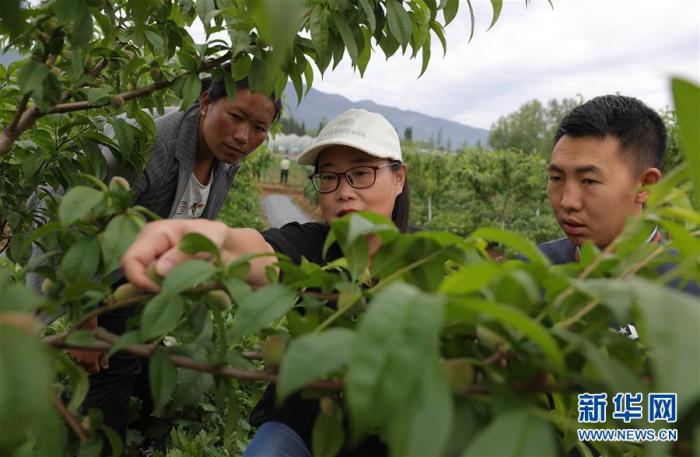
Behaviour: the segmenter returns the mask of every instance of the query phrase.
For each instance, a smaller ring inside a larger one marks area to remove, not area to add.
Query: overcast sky
[[[485,31],[491,19],[491,6],[489,0],[473,0],[476,19],[474,38],[468,43],[469,17],[465,2],[461,2],[458,16],[447,28],[447,55],[443,58],[438,41],[433,37],[433,56],[426,72],[419,80],[420,62],[397,54],[385,62],[380,49],[370,62],[363,79],[351,69],[348,56],[334,71],[327,71],[323,79],[315,78],[314,87],[321,91],[339,94],[355,101],[366,99],[407,110],[413,110],[477,127],[488,128],[500,116],[516,110],[524,102],[535,98],[545,101],[552,98],[574,97],[580,94],[585,98],[616,92],[637,97],[657,109],[671,105],[669,79],[671,75],[680,75],[700,82],[700,0],[553,0],[554,9],[545,1],[533,0],[526,9],[524,0],[505,0],[501,17],[493,29]]]

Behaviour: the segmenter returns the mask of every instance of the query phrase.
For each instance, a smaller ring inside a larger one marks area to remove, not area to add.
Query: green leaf
[[[439,296],[426,294],[407,284],[398,282],[391,284],[376,294],[357,328],[357,334],[351,350],[350,361],[345,387],[351,418],[352,430],[356,437],[376,427],[387,429],[396,417],[412,414],[415,410],[411,402],[416,397],[423,397],[421,390],[430,386],[422,384],[425,368],[438,359],[438,335],[443,321],[443,303]],[[442,435],[434,435],[431,440],[439,441]],[[424,445],[432,447],[428,442]]]
[[[599,279],[586,279],[588,280],[574,282],[573,285],[576,289],[584,292],[602,302],[613,311],[617,320],[622,321],[630,319],[633,297],[633,292],[627,283],[621,280]]]
[[[374,33],[376,26],[376,20],[373,7],[370,3],[370,0],[359,0],[360,5],[364,11],[367,19],[367,22],[369,26],[369,30]]]
[[[250,35],[247,31],[233,30],[229,32],[231,40],[231,55],[236,56],[242,51],[246,49],[250,44],[251,39]]]
[[[10,36],[15,36],[22,32],[26,27],[23,10],[20,6],[20,0],[7,0],[3,3],[3,7],[0,10],[0,32],[9,32]]]
[[[296,300],[296,292],[282,284],[271,284],[256,291],[248,295],[240,302],[231,330],[231,335],[232,339],[237,339],[260,329],[270,322],[283,316],[294,304]]]
[[[70,334],[66,339],[66,343],[70,345],[79,346],[89,346],[93,344],[97,341],[90,331],[82,329],[84,330],[78,330]]]
[[[127,215],[119,215],[111,220],[104,231],[98,237],[101,243],[103,260],[105,273],[110,273],[119,267],[121,259],[124,254],[134,241],[140,230],[139,224],[131,217]]]
[[[436,359],[425,363],[422,367],[422,379],[417,394],[407,399],[406,408],[402,414],[398,414],[390,423],[389,438],[389,445],[392,455],[399,455],[432,456],[445,455],[445,448],[448,442],[453,419],[453,404],[452,395],[445,377],[443,368]]]
[[[216,4],[215,6],[214,0],[197,0],[195,4],[195,9],[197,14],[202,22],[205,26],[209,26],[209,21],[205,21],[208,14],[212,11],[216,9]]]
[[[542,265],[549,265],[550,263],[548,259],[537,247],[534,243],[518,234],[509,231],[496,228],[481,228],[471,234],[469,238],[479,238],[500,243],[517,251],[526,256],[531,262]]]
[[[471,0],[467,0],[467,4],[469,9],[470,17],[470,33],[468,42],[471,42],[472,39],[474,34],[475,24],[475,18],[472,3],[471,5]]]
[[[310,382],[339,370],[346,365],[349,359],[349,353],[354,337],[354,331],[342,328],[334,328],[318,334],[308,334],[292,341],[282,361],[280,368],[279,381],[277,385],[278,402],[283,401],[286,396]]]
[[[421,71],[418,77],[422,76],[427,69],[430,60],[431,54],[430,48],[431,46],[431,39],[428,33],[425,40],[422,44],[422,62]]]
[[[118,340],[113,344],[108,354],[110,356],[118,352],[128,346],[134,344],[141,342],[141,332],[137,330],[130,330],[120,336]]]
[[[293,71],[289,73],[289,77],[292,81],[295,92],[297,96],[297,106],[301,101],[304,94],[302,81],[301,79],[301,75]]]
[[[684,156],[690,168],[693,172],[690,173],[693,184],[694,191],[693,192],[695,204],[700,206],[700,161],[700,131],[698,127],[700,124],[700,87],[688,81],[675,77],[672,81],[672,89],[675,107],[679,128],[680,138]]]
[[[450,295],[456,295],[467,294],[477,292],[486,286],[495,278],[501,274],[501,268],[492,262],[481,261],[473,264],[463,266],[457,271],[452,273],[445,277],[440,286],[440,292]]]
[[[563,330],[555,329],[554,333],[561,338],[571,343],[573,349],[578,349],[581,351],[598,375],[600,380],[613,392],[640,392],[644,391],[644,387],[636,375],[620,361],[611,356],[586,339],[576,334]]]
[[[557,457],[559,454],[554,440],[555,436],[551,427],[545,422],[538,418],[531,416],[527,410],[516,410],[498,415],[490,424],[477,435],[470,445],[460,456],[465,457],[479,457],[488,456],[511,457],[527,457],[531,456],[546,457]]]
[[[102,441],[100,437],[94,434],[87,442],[81,444],[77,457],[100,457],[103,445]]]
[[[304,75],[306,83],[306,88],[305,95],[308,94],[312,87],[313,86],[314,74],[313,68],[309,62],[307,60],[307,63],[304,69]]]
[[[245,297],[252,293],[252,289],[244,280],[235,277],[224,278],[223,282],[232,300],[235,304],[239,304]]]
[[[216,244],[204,235],[197,233],[189,233],[183,236],[179,244],[179,249],[186,254],[196,254],[202,252],[210,253],[216,260],[219,265],[221,262],[220,251]]]
[[[191,72],[195,72],[199,65],[199,61],[198,56],[194,50],[188,51],[190,50],[181,49],[177,54],[179,61],[183,68]]]
[[[83,218],[98,204],[103,201],[103,193],[95,189],[84,186],[75,186],[69,190],[63,198],[60,204],[58,213],[61,224],[66,227]]]
[[[78,409],[86,397],[89,387],[87,372],[78,365],[64,352],[56,351],[54,354],[59,363],[60,369],[69,378],[71,389],[71,395],[68,408],[71,412],[78,412]]]
[[[431,28],[438,38],[441,44],[443,51],[443,58],[446,54],[447,48],[446,38],[444,32],[444,30],[440,24],[436,21],[432,21],[430,26]]]
[[[371,34],[368,28],[363,27],[361,28],[363,39],[364,45],[358,57],[357,65],[361,75],[362,77],[369,62],[371,55]]]
[[[44,79],[41,86],[37,88],[33,91],[31,96],[39,109],[44,112],[48,111],[59,101],[61,94],[61,85],[57,78],[53,73],[49,73]]]
[[[189,108],[199,97],[201,92],[201,81],[197,75],[191,74],[184,77],[185,78],[182,89],[182,99],[181,110],[185,110]]]
[[[112,453],[112,455],[118,456],[122,455],[124,443],[120,435],[108,426],[104,426],[100,428],[102,432],[105,433],[108,439]]]
[[[90,88],[86,90],[88,101],[90,104],[97,105],[104,105],[110,102],[110,96],[113,89],[111,86],[104,87]]]
[[[91,14],[90,13],[85,0],[57,0],[55,6],[54,10],[59,23],[66,26],[74,23],[80,20],[83,16]]]
[[[100,245],[96,238],[85,238],[73,244],[66,253],[61,261],[59,268],[59,275],[67,281],[70,282],[81,280],[90,280],[96,273],[100,263]]]
[[[462,301],[461,305],[471,311],[485,314],[491,317],[500,323],[507,324],[527,337],[540,348],[549,359],[556,370],[560,372],[564,372],[564,358],[553,337],[549,334],[545,328],[518,308],[511,307],[476,299],[470,299]]]
[[[52,384],[55,378],[54,366],[48,352],[42,343],[35,337],[24,333],[13,326],[0,321],[0,406],[0,449],[11,450],[26,442],[28,436],[40,436],[43,418],[55,414],[51,399],[54,394]]]
[[[209,262],[197,259],[190,259],[178,265],[171,270],[165,278],[162,285],[161,294],[168,295],[176,295],[208,280],[217,272],[216,268]]]
[[[134,149],[134,128],[121,118],[116,118],[110,123],[113,129],[122,155],[126,155]]]
[[[157,347],[152,356],[149,363],[149,382],[154,405],[154,415],[159,416],[170,398],[175,388],[177,379],[177,372],[167,352],[162,347]]]
[[[449,25],[455,17],[458,11],[459,4],[459,0],[447,0],[443,9],[444,21],[445,26]]]
[[[644,328],[639,337],[647,346],[653,369],[655,382],[654,386],[656,391],[678,393],[678,412],[679,418],[693,406],[700,397],[700,383],[687,381],[700,379],[700,358],[692,355],[687,351],[698,347],[698,338],[697,329],[700,322],[700,298],[639,278],[635,278],[630,281],[630,287],[635,292],[644,322]]]
[[[83,13],[72,26],[71,43],[75,49],[81,48],[90,43],[93,35],[93,19],[87,8],[82,12]]]
[[[17,74],[17,82],[24,94],[29,93],[41,87],[45,79],[50,72],[49,67],[45,64],[32,59],[22,66]]]
[[[337,241],[347,261],[352,277],[357,278],[361,276],[366,267],[368,259],[368,252],[366,236],[370,234],[377,234],[384,242],[396,235],[398,231],[389,219],[375,213],[361,213],[351,214],[331,222],[331,230],[325,241],[324,250],[324,255],[333,243]]]
[[[141,315],[140,324],[141,339],[146,340],[150,340],[167,333],[176,327],[185,310],[184,298],[177,296],[172,296],[161,294],[157,295],[147,303]]]
[[[317,457],[332,457],[337,455],[343,445],[345,438],[343,423],[340,408],[336,408],[332,415],[328,415],[323,413],[319,414],[315,420],[312,432],[312,445],[313,455]]]
[[[147,40],[153,47],[154,53],[159,53],[163,51],[164,45],[164,41],[162,37],[158,34],[151,30],[145,29],[145,35]]]
[[[496,23],[500,15],[502,8],[503,4],[503,0],[490,0],[492,5],[493,13],[493,17],[491,23],[488,28],[487,31],[491,29]]]
[[[32,311],[44,304],[44,298],[35,291],[18,284],[11,284],[11,285],[0,288],[0,311]]]
[[[341,14],[337,14],[331,17],[344,43],[353,64],[356,64],[359,54],[358,47],[351,29],[346,20]]]
[[[329,33],[327,16],[327,12],[321,5],[316,5],[311,11],[311,15],[309,19],[309,26],[312,40],[312,44],[320,56],[328,52]]]
[[[409,14],[398,0],[387,0],[386,2],[388,26],[391,34],[401,45],[404,50],[410,41],[412,32],[412,23]]]

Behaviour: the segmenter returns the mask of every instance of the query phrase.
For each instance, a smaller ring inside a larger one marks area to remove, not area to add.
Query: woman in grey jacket
[[[143,173],[127,176],[132,192],[134,205],[144,206],[163,218],[192,219],[216,219],[232,184],[241,161],[266,140],[268,128],[279,118],[280,102],[274,95],[270,97],[250,91],[247,80],[238,81],[236,93],[232,99],[227,96],[223,81],[215,81],[201,94],[200,99],[185,112],[172,112],[155,120],[156,134],[153,148]],[[125,437],[128,422],[129,400],[133,394],[143,399],[141,418],[150,416],[150,396],[148,384],[147,364],[142,364],[140,359],[126,354],[116,354],[108,361],[103,353],[74,350],[69,352],[74,360],[90,372],[90,389],[84,404],[86,409],[95,408],[101,410],[106,424]],[[127,308],[109,313],[90,323],[90,328],[99,325],[116,334],[124,333],[133,311]],[[117,168],[116,158],[105,148],[104,152],[110,171]],[[230,72],[230,64],[225,64],[224,71]]]

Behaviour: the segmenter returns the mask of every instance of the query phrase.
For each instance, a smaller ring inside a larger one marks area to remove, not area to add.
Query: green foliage
[[[517,149],[529,153],[538,153],[548,158],[553,146],[553,139],[559,124],[564,116],[572,109],[581,103],[577,100],[564,98],[560,101],[552,98],[545,107],[539,100],[533,100],[525,103],[515,112],[501,117],[492,125],[489,136],[489,145],[494,149],[500,150],[505,149]]]
[[[409,167],[409,182],[411,186],[411,223],[423,229],[434,229],[451,231],[464,236],[480,227],[493,226],[517,232],[538,243],[560,237],[561,233],[552,216],[546,193],[546,161],[539,153],[527,154],[511,150],[488,151],[467,149],[455,154],[415,152],[404,145],[406,161]]]
[[[345,440],[376,432],[394,455],[482,455],[486,453],[549,455],[574,448],[575,398],[580,391],[613,393],[633,385],[641,391],[678,391],[680,449],[697,448],[697,410],[699,401],[697,347],[698,298],[665,287],[670,282],[700,281],[697,234],[700,217],[688,194],[697,195],[696,86],[677,81],[675,90],[680,140],[686,158],[653,193],[645,218],[631,223],[614,253],[585,248],[580,265],[551,266],[521,236],[538,241],[551,236],[544,197],[544,157],[534,153],[465,151],[455,156],[406,154],[417,175],[414,213],[423,227],[443,227],[464,237],[483,225],[495,226],[464,238],[448,232],[399,234],[388,220],[358,213],[333,223],[331,236],[341,247],[346,258],[326,266],[280,262],[281,278],[270,272],[271,285],[252,291],[244,281],[247,258],[231,266],[197,260],[183,264],[164,280],[162,293],[142,298],[128,332],[115,344],[150,357],[151,387],[158,416],[146,436],[127,439],[126,455],[229,455],[242,453],[251,432],[245,420],[262,387],[242,380],[276,380],[279,367],[281,394],[310,391],[325,405],[311,436],[316,454],[333,455]],[[71,327],[103,305],[136,306],[113,299],[111,286],[123,252],[152,213],[134,206],[124,186],[104,184],[114,173],[132,176],[142,170],[154,137],[152,113],[173,105],[187,107],[200,91],[200,73],[217,73],[231,89],[233,80],[248,76],[254,90],[280,93],[290,78],[299,97],[313,84],[312,64],[324,72],[347,55],[362,75],[374,51],[389,57],[400,50],[422,58],[421,72],[429,60],[433,33],[445,48],[443,27],[458,13],[459,3],[453,0],[271,1],[215,0],[172,2],[53,0],[21,8],[18,1],[5,2],[0,10],[0,46],[12,45],[24,58],[0,70],[0,228],[10,227],[13,236],[0,267],[0,450],[3,455],[97,455],[103,445],[95,432],[105,429],[96,414],[83,416],[78,406],[85,393],[85,378],[58,348],[70,344],[112,343]],[[220,217],[232,225],[257,226],[258,197],[253,178],[273,162],[263,149],[243,163],[231,203]],[[290,342],[279,365],[265,368],[250,352],[271,334]],[[641,242],[654,222],[673,235],[674,256],[665,248],[655,256]],[[91,426],[81,447],[55,409],[54,399]],[[36,334],[35,310],[52,313],[65,308],[66,316],[55,326],[71,335]],[[519,251],[532,260],[495,263],[484,253],[489,239]],[[653,445],[596,443],[597,455],[659,453]],[[470,364],[473,376],[462,384],[449,382],[444,368],[451,359]],[[638,344],[609,330],[609,323],[633,321],[641,331]],[[28,272],[49,279],[43,297],[21,285]],[[196,45],[186,29],[198,17],[204,24],[208,43]],[[366,236],[376,232],[384,245],[369,263]],[[207,294],[222,287],[234,305],[226,311]],[[189,251],[212,251],[208,242],[189,237],[182,246]],[[533,105],[524,118],[552,126],[552,121]],[[107,149],[117,158],[117,170],[110,170],[102,155]],[[231,75],[214,69],[226,57],[232,60]],[[215,31],[229,33],[231,44],[210,38]],[[671,261],[677,267],[659,277],[658,266]],[[33,242],[42,247],[42,258],[30,260]],[[518,149],[546,151],[541,145],[527,146],[518,139]],[[493,27],[503,3],[493,0]],[[543,400],[544,392],[552,392],[555,408]],[[431,202],[435,218],[425,215],[426,200]],[[341,427],[347,417],[351,436]],[[54,390],[57,379],[67,390]],[[118,452],[113,432],[106,432]],[[605,427],[625,426],[609,420]]]

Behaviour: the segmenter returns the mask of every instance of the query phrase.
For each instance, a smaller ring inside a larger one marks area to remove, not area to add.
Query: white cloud
[[[443,58],[438,40],[434,38],[431,64],[422,78],[417,79],[420,69],[420,59],[413,60],[397,54],[386,61],[378,47],[362,79],[351,68],[347,56],[335,70],[328,69],[322,80],[317,74],[314,87],[322,91],[339,94],[356,101],[366,99],[407,110],[413,110],[487,129],[500,116],[516,110],[524,102],[536,98],[544,101],[553,98],[575,97],[579,94],[586,98],[616,92],[637,97],[658,109],[671,105],[669,79],[671,75],[680,75],[700,82],[700,0],[553,0],[553,10],[545,0],[533,0],[526,9],[524,0],[505,0],[500,20],[491,31],[485,31],[491,20],[491,3],[485,0],[473,0],[477,27],[472,42],[468,44],[469,18],[465,2],[461,1],[459,15],[447,28],[447,55]]]
[[[554,10],[544,1],[533,1],[526,10],[523,1],[505,1],[501,17],[492,31],[484,32],[491,18],[490,1],[475,1],[476,29],[472,43],[466,43],[469,32],[468,16],[464,2],[457,18],[447,29],[448,53],[443,60],[438,44],[433,51],[433,59],[425,75],[416,80],[421,62],[397,55],[386,61],[378,54],[370,63],[363,81],[351,69],[346,61],[314,86],[320,90],[341,94],[353,100],[370,99],[380,103],[418,111],[472,125],[487,128],[501,115],[514,111],[523,103],[534,98],[543,100],[581,95],[588,98],[605,93],[617,92],[638,97],[658,109],[671,104],[667,80],[672,73],[700,80],[700,1],[626,1],[620,0],[592,1],[554,0]]]

